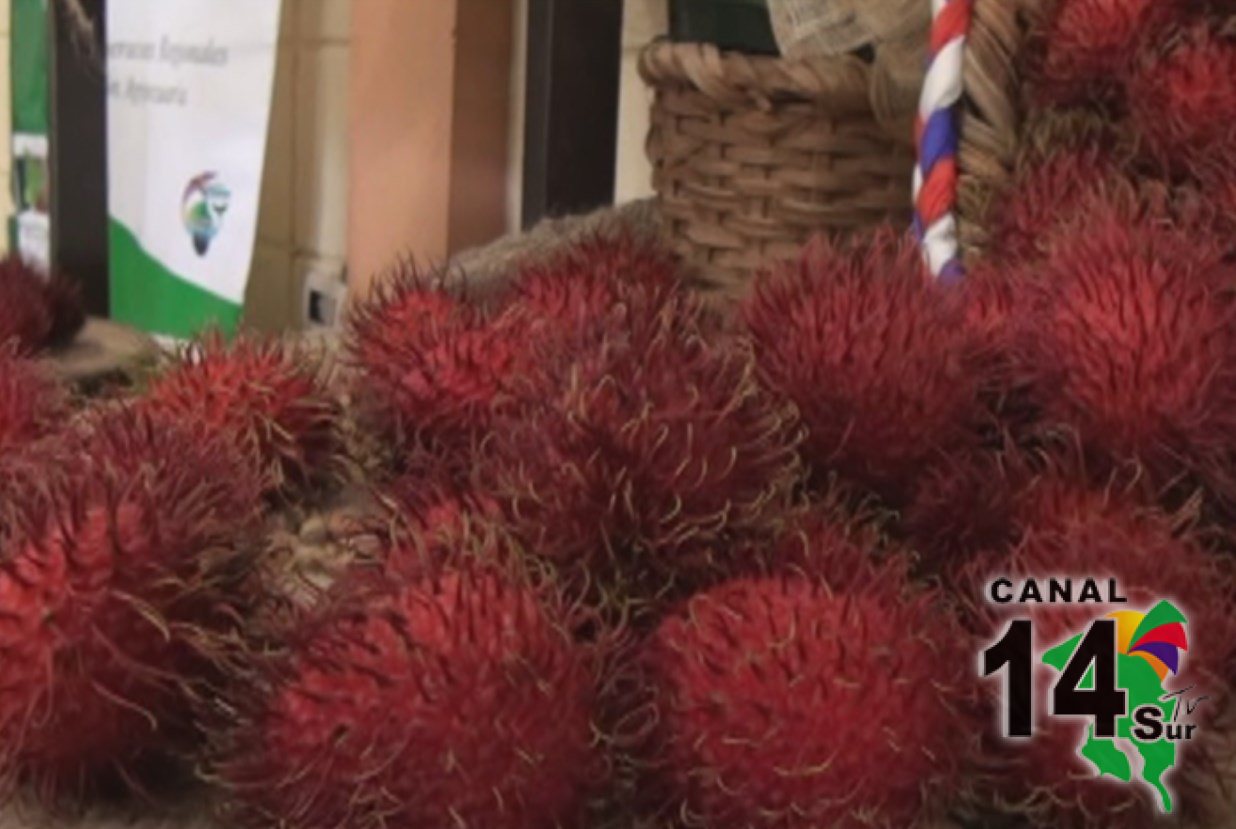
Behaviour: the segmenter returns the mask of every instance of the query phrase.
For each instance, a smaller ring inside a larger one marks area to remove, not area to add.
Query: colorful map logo
[[[1156,790],[1163,812],[1173,812],[1173,795],[1164,778],[1176,766],[1180,742],[1192,739],[1196,726],[1181,721],[1193,711],[1180,692],[1170,692],[1164,687],[1167,679],[1180,673],[1183,652],[1188,651],[1187,621],[1183,613],[1169,601],[1161,601],[1146,613],[1123,609],[1103,617],[1115,622],[1115,693],[1124,695],[1123,714],[1117,712],[1114,736],[1100,736],[1095,722],[1088,726],[1085,738],[1078,747],[1079,755],[1097,768],[1099,776],[1109,776],[1127,783],[1143,782]],[[1076,660],[1089,631],[1083,631],[1045,652],[1042,662],[1063,675]],[[1102,681],[1102,670],[1091,664],[1076,689],[1083,692],[1106,691],[1095,684]]]

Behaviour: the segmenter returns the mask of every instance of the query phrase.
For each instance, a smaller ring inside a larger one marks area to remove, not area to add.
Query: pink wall
[[[354,4],[350,83],[350,137],[349,264],[356,295],[363,295],[368,281],[400,254],[411,254],[420,262],[440,261],[461,247],[495,238],[504,232],[512,17],[510,3],[490,0],[367,0]]]

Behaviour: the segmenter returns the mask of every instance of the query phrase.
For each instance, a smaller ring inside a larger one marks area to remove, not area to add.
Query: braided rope
[[[929,48],[928,66],[923,85],[915,127],[915,137],[920,160],[914,170],[913,193],[915,209],[914,227],[931,274],[944,281],[957,281],[963,274],[955,211],[957,202],[959,133],[957,106],[963,94],[963,69],[966,41],[972,14],[973,0],[932,0],[933,23]]]

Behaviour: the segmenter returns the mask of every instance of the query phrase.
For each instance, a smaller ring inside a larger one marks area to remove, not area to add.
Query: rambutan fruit
[[[1039,23],[1031,64],[1032,89],[1041,102],[1051,105],[1085,105],[1097,100],[1110,101],[1119,97],[1119,82],[1134,66],[1144,45],[1183,17],[1185,3],[1180,0],[1060,0],[1049,6],[1048,12]]]
[[[25,354],[32,354],[54,345],[60,345],[72,339],[84,323],[85,317],[79,288],[65,277],[56,274],[48,278],[40,274],[16,255],[0,258],[0,348],[13,341],[18,351]]]
[[[474,480],[472,460],[448,453],[416,455],[395,479],[377,489],[378,509],[377,524],[371,522],[371,532],[384,539],[382,563],[386,570],[404,579],[417,577],[458,559],[460,554],[493,564],[504,564],[516,557],[503,535],[503,516],[498,500]]]
[[[926,277],[919,254],[911,240],[883,233],[845,248],[821,239],[807,248],[799,262],[760,281],[744,308],[761,379],[771,392],[796,404],[807,432],[803,453],[816,476],[832,471],[868,488],[894,506],[908,498],[910,483],[931,458],[959,450],[972,442],[981,410],[974,359],[974,340],[949,292]]]
[[[1185,476],[1202,480],[1221,501],[1230,503],[1236,493],[1230,467],[1236,444],[1236,340],[1231,265],[1224,261],[1223,249],[1205,234],[1187,233],[1149,217],[1131,221],[1096,207],[1088,224],[1067,238],[1061,238],[1027,293],[1025,334],[1019,344],[1016,365],[1048,427],[1072,431],[1089,457],[1116,467],[1130,462],[1145,468],[1153,485],[1165,490]]]
[[[1054,238],[1066,227],[1078,220],[1079,214],[1095,197],[1104,198],[1108,204],[1136,203],[1136,185],[1122,169],[1110,148],[1095,142],[1065,148],[1055,147],[1047,154],[1029,157],[1024,160],[1010,189],[993,208],[991,219],[992,248],[1005,268],[1017,263],[1034,262],[1050,250]]]
[[[321,361],[297,348],[275,341],[245,335],[229,343],[214,334],[187,348],[176,364],[153,381],[142,402],[151,409],[210,433],[220,433],[230,440],[267,480],[266,491],[286,494],[304,484],[323,479],[340,451],[340,405],[333,393]]]
[[[36,362],[15,355],[11,350],[0,348],[0,462],[8,452],[16,450],[43,436],[68,419],[67,395]]]
[[[1018,343],[1023,331],[1022,307],[1026,297],[1025,284],[1034,278],[1033,267],[1006,264],[1002,259],[991,258],[975,264],[968,272],[962,283],[952,288],[952,300],[958,305],[971,346],[970,366],[977,383],[980,413],[977,429],[983,448],[993,450],[1011,447],[1027,448],[1037,441],[1038,412],[1025,384],[1024,373],[1017,371]],[[976,448],[952,454],[972,455]]]
[[[354,588],[336,607],[304,626],[285,649],[256,665],[238,704],[242,716],[219,740],[215,774],[233,795],[229,816],[248,825],[347,826],[357,829],[470,826],[492,829],[579,827],[606,771],[593,735],[597,669],[592,650],[570,640],[568,611],[542,595],[488,569],[468,567],[397,586]]]
[[[712,553],[779,516],[799,478],[796,425],[790,408],[758,385],[748,345],[738,338],[713,337],[712,323],[696,300],[685,293],[664,294],[654,301],[642,286],[622,282],[620,300],[602,322],[573,338],[567,347],[555,343],[536,356],[537,371],[530,377],[519,407],[497,421],[486,447],[484,481],[493,488],[514,532],[533,554],[563,568],[569,581],[588,581],[620,601],[655,595],[711,567]]]
[[[598,324],[619,305],[634,303],[644,308],[620,308],[622,313],[636,315],[660,306],[669,294],[680,291],[679,267],[667,251],[628,237],[608,239],[598,237],[575,245],[549,260],[526,267],[517,274],[503,314],[523,322],[531,336],[567,337]]]
[[[0,684],[0,784],[25,783],[45,802],[68,806],[87,793],[140,786],[144,771],[191,746],[197,739],[191,716],[194,697],[203,691],[225,651],[223,643],[239,625],[232,587],[236,536],[249,526],[258,489],[247,484],[246,470],[227,444],[180,429],[176,423],[123,408],[92,414],[65,440],[73,445],[72,467],[44,468],[39,486],[25,487],[12,509],[16,521],[0,555],[0,662],[5,666]]]
[[[21,353],[29,355],[41,350],[48,340],[53,324],[51,312],[46,299],[44,279],[15,255],[0,259],[0,340],[0,346],[14,347]]]
[[[825,491],[812,493],[812,497],[786,510],[782,523],[763,538],[749,540],[746,549],[723,569],[717,583],[733,578],[795,575],[824,580],[833,591],[853,590],[882,581],[896,585],[901,584],[908,569],[908,560],[886,535],[887,516],[871,504],[871,498],[841,484],[836,484]]]
[[[443,476],[428,470],[415,470],[405,473],[383,489],[388,508],[393,517],[406,523],[412,531],[435,537],[452,537],[463,531],[471,518],[489,517],[496,520],[501,513],[497,502],[490,496],[461,477]]]
[[[987,449],[978,449],[938,460],[924,471],[916,486],[914,497],[900,516],[899,531],[919,555],[922,570],[927,573],[948,575],[980,553],[1006,550],[1015,539],[1013,515],[1019,477],[1024,473],[1013,453]]]
[[[1217,158],[1230,159],[1236,151],[1236,41],[1203,28],[1194,28],[1158,60],[1144,62],[1128,81],[1132,122],[1155,158],[1171,171],[1189,173]]]
[[[509,376],[518,372],[518,359],[524,343],[520,337],[491,324],[491,314],[457,297],[411,266],[401,266],[388,278],[379,283],[368,300],[353,307],[349,322],[348,349],[351,363],[358,371],[356,396],[371,418],[401,444],[468,446],[478,441],[489,427],[494,410],[503,401]]]
[[[993,642],[1003,633],[1011,616],[1031,618],[1037,647],[1051,648],[1086,630],[1092,621],[1114,611],[1147,611],[1161,600],[1174,602],[1188,617],[1188,648],[1181,671],[1182,682],[1208,698],[1207,707],[1194,715],[1211,726],[1230,703],[1229,677],[1236,662],[1236,621],[1231,614],[1236,588],[1230,563],[1208,553],[1194,534],[1154,507],[1142,507],[1117,492],[1089,489],[1068,481],[1049,481],[1027,500],[1023,514],[1040,518],[1023,520],[1022,540],[1011,552],[976,563],[965,578],[966,592],[977,610],[978,632]],[[1032,740],[990,745],[978,782],[985,799],[1027,814],[1034,826],[1098,828],[1158,826],[1159,804],[1143,789],[1102,779],[1077,753],[1089,722],[1055,718],[1049,724],[1043,714],[1049,710],[1045,691],[1035,704],[1041,719]],[[987,588],[995,578],[1008,578],[1018,585],[1027,579],[1072,579],[1077,591],[1083,579],[1092,578],[1104,585],[1113,578],[1127,604],[1039,604],[1004,606],[982,604]],[[1174,779],[1185,813],[1201,804],[1191,802],[1194,790],[1209,788],[1210,763],[1203,750],[1192,743],[1183,749]],[[1051,686],[1052,673],[1044,666],[1040,690]]]
[[[801,575],[738,579],[699,594],[665,619],[643,645],[636,659],[643,691],[637,702],[649,725],[633,744],[632,767],[638,770],[632,796],[658,825],[726,827],[911,827],[925,824],[959,792],[961,766],[970,749],[970,707],[974,698],[969,642],[933,591],[916,591],[907,583],[835,592],[824,581]]]

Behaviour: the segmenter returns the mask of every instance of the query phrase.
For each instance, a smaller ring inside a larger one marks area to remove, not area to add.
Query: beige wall
[[[668,32],[668,0],[625,0],[622,63],[615,191],[616,201],[620,203],[651,195],[651,168],[645,153],[645,139],[647,135],[652,98],[651,91],[640,78],[637,67],[639,51],[654,38]]]
[[[275,330],[302,325],[304,279],[312,272],[328,282],[342,275],[347,252],[348,162],[348,86],[352,3],[347,0],[285,0],[282,23],[256,251],[246,304],[248,320],[260,328]]]
[[[351,106],[349,285],[354,297],[364,294],[370,281],[401,255],[414,257],[421,264],[439,263],[455,251],[502,236],[508,226],[509,97],[513,46],[513,5],[507,0],[360,0],[355,4],[349,91]]]
[[[13,209],[11,189],[11,119],[10,56],[10,0],[0,0],[0,253],[7,248],[8,238],[6,223]]]

